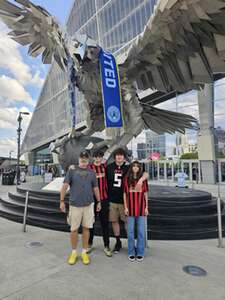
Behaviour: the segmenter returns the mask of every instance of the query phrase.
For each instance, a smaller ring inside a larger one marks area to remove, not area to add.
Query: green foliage
[[[221,152],[217,152],[216,154],[216,158],[225,158],[225,154],[224,153],[220,151]]]
[[[188,153],[185,153],[180,156],[180,159],[198,159],[198,152],[192,152]]]

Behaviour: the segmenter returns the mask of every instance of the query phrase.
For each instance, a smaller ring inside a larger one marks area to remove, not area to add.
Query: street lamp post
[[[17,141],[17,147],[18,145],[17,154],[17,159],[16,176],[16,182],[18,186],[20,183],[20,166],[19,168],[20,162],[20,141],[22,129],[21,126],[22,118],[22,114],[27,115],[29,115],[29,112],[19,112],[19,115],[17,121],[18,121],[17,136],[18,136]]]
[[[12,152],[13,152],[15,151],[11,150],[9,152],[9,162],[11,168],[11,164]]]

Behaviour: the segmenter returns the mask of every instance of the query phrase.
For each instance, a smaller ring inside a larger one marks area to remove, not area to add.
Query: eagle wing
[[[165,92],[175,91],[184,92],[194,89],[199,89],[203,84],[213,82],[213,73],[225,73],[225,0],[159,0],[142,34],[137,38],[135,42],[124,56],[119,60],[119,64],[123,67],[129,80],[138,82],[139,87],[142,89],[150,88]]]
[[[15,2],[20,5],[16,5],[6,0],[0,0],[0,17],[5,24],[12,30],[9,34],[11,38],[23,46],[30,45],[29,47],[28,54],[34,57],[36,57],[42,53],[42,60],[44,64],[50,64],[53,57],[61,68],[65,71],[65,63],[67,58],[66,45],[61,28],[57,21],[43,8],[34,4],[28,0],[15,0]]]

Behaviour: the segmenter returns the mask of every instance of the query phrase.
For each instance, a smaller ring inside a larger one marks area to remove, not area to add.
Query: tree
[[[192,152],[188,153],[185,153],[180,156],[180,159],[198,159],[198,152]]]

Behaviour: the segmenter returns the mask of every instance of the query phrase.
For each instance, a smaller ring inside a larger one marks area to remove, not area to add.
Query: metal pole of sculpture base
[[[218,223],[218,247],[220,248],[224,248],[223,243],[223,235],[222,222],[221,209],[221,205],[220,188],[220,183],[218,183],[218,189],[217,206]]]
[[[26,194],[25,205],[24,209],[23,224],[23,232],[26,232],[26,228],[27,214],[28,207],[29,195],[29,191],[27,191]]]

